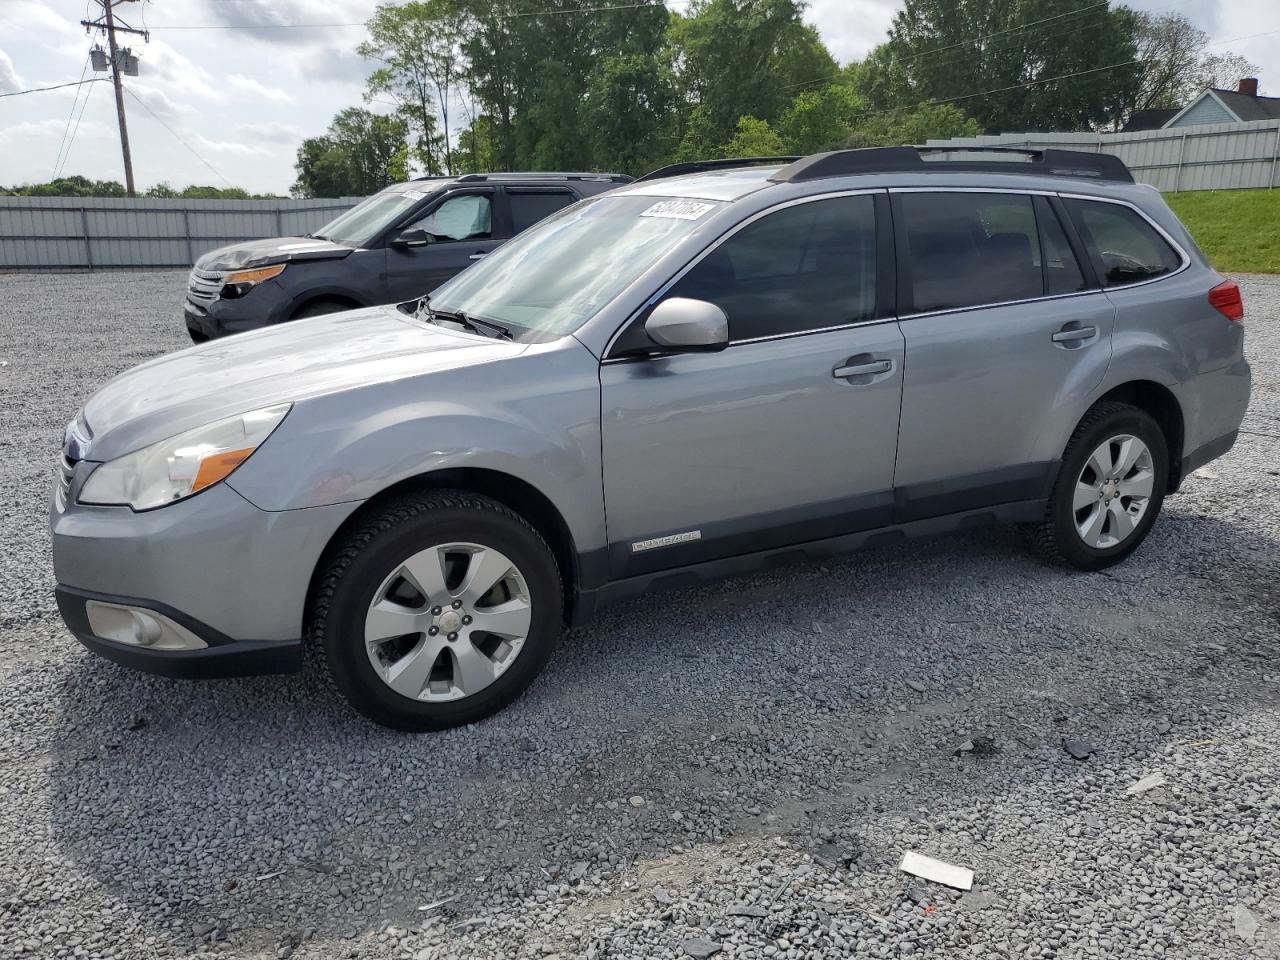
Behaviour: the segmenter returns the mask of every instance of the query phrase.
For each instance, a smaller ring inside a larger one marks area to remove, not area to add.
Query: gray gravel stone
[[[1271,683],[1280,646],[1280,280],[1243,277],[1255,396],[1235,449],[1169,499],[1149,542],[1120,567],[1089,576],[1043,567],[1004,529],[900,546],[634,601],[567,637],[534,689],[501,715],[467,728],[413,739],[368,725],[335,699],[313,667],[298,675],[189,684],[133,673],[86,654],[63,629],[53,602],[46,509],[62,427],[107,376],[184,343],[179,272],[0,276],[0,499],[5,547],[0,570],[0,957],[263,958],[289,947],[300,960],[542,960],[677,960],[684,941],[718,942],[735,959],[1066,957],[1222,960],[1276,956],[1280,901],[1280,684]],[[983,889],[963,895],[937,887],[926,905],[910,902],[896,864],[904,848],[976,869]],[[983,730],[998,735],[1001,751],[980,762],[951,752]],[[1107,749],[1075,764],[1059,747],[1063,735],[1084,733]],[[1170,784],[1135,801],[1123,788],[1158,768]],[[1250,941],[1235,932],[1238,905],[1257,921]],[[734,904],[758,904],[768,915],[732,915]],[[777,611],[801,611],[789,627]],[[458,897],[424,914],[417,907]]]

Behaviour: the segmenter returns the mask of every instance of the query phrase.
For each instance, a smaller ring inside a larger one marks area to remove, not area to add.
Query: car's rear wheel
[[[461,492],[443,491],[415,495],[393,502],[361,524],[335,552],[319,582],[313,607],[311,640],[321,645],[335,684],[358,711],[385,726],[412,731],[440,729],[478,720],[504,707],[531,683],[546,663],[562,627],[563,589],[554,556],[537,532],[519,516],[493,500]]]
[[[1168,480],[1168,445],[1159,424],[1144,411],[1126,404],[1109,402],[1095,406],[1080,423],[1067,446],[1044,520],[1030,529],[1031,542],[1046,559],[1085,570],[1099,570],[1119,562],[1135,550],[1146,537],[1160,512]]]

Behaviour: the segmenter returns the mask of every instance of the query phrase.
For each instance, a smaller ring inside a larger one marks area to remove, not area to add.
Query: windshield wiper
[[[473,332],[482,334],[487,331],[495,338],[513,339],[510,329],[498,322],[478,317],[471,316],[461,311],[451,311],[432,308],[424,297],[419,306],[420,313],[424,311],[433,322],[436,318],[455,323]]]

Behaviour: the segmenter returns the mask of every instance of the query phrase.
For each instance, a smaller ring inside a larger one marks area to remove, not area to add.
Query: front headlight
[[[228,284],[242,285],[249,287],[277,276],[285,270],[287,264],[283,263],[266,267],[235,271],[226,275],[224,282]]]
[[[260,446],[280,423],[291,408],[291,404],[284,403],[218,421],[157,443],[103,464],[94,470],[80,492],[78,501],[83,504],[106,505],[127,505],[136,510],[147,510],[185,498],[226,478]]]
[[[234,271],[226,275],[223,279],[222,296],[229,299],[234,299],[244,296],[258,285],[281,274],[286,269],[286,264],[282,263],[272,266]]]

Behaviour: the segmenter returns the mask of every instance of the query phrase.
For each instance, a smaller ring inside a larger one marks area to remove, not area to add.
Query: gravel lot
[[[867,552],[840,563],[782,571],[633,603],[570,636],[531,693],[501,716],[467,729],[412,738],[371,727],[333,699],[313,670],[291,677],[186,684],[132,673],[82,652],[55,615],[45,510],[62,426],[96,385],[139,360],[186,344],[177,311],[182,273],[0,276],[0,500],[4,505],[0,603],[0,955],[67,957],[669,958],[685,957],[999,957],[1280,957],[1280,278],[1243,278],[1255,396],[1237,448],[1189,480],[1135,558],[1105,574],[1079,575],[1041,566],[1004,530]],[[974,868],[977,884],[964,896],[897,871],[906,849]],[[1094,755],[1077,761],[1063,750],[1063,737],[1089,740]],[[1168,784],[1131,797],[1124,788],[1157,772]]]

